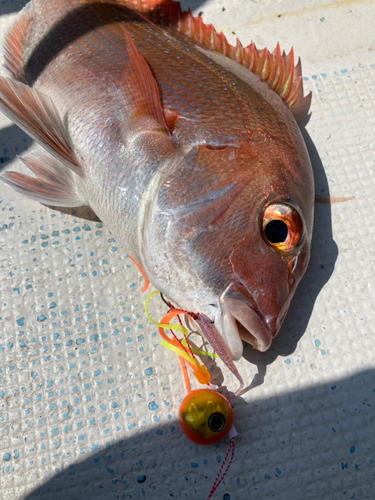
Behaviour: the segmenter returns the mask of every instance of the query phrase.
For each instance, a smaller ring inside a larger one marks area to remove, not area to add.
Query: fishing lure
[[[162,339],[161,344],[178,354],[187,393],[179,408],[179,423],[182,430],[189,439],[195,443],[203,445],[215,444],[227,435],[230,439],[228,450],[207,498],[209,500],[225,477],[234,458],[234,438],[238,435],[233,423],[234,418],[232,408],[228,400],[210,384],[210,376],[205,366],[198,361],[194,354],[220,356],[200,350],[192,349],[188,341],[188,330],[183,326],[180,317],[181,313],[186,315],[190,322],[199,320],[199,315],[194,313],[174,308],[171,303],[166,302],[161,293],[161,297],[168,306],[169,310],[159,323],[151,318],[148,311],[148,300],[160,291],[152,291],[145,299],[145,313],[150,321],[157,326]],[[204,389],[191,390],[185,362],[192,368],[195,377],[199,383],[207,385]],[[177,337],[174,331],[180,331],[183,335],[182,341]],[[168,323],[177,316],[179,324]],[[167,336],[164,330],[169,330],[172,334],[172,339]],[[147,289],[147,281],[142,289]]]

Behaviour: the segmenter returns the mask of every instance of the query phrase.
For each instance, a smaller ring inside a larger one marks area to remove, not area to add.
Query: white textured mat
[[[213,499],[368,500],[375,498],[375,314],[374,310],[375,258],[375,66],[373,28],[375,9],[373,1],[299,1],[186,0],[184,4],[233,38],[232,31],[246,44],[251,40],[272,50],[277,40],[286,51],[292,44],[302,60],[306,91],[313,90],[312,113],[305,137],[314,167],[317,193],[354,199],[341,203],[317,205],[312,255],[309,269],[299,288],[281,332],[268,353],[258,353],[248,347],[238,366],[250,390],[233,403],[237,431],[235,460]],[[61,214],[19,197],[1,183],[0,198],[0,499],[162,499],[173,498],[205,500],[229,445],[227,440],[209,448],[191,444],[180,430],[177,420],[178,405],[185,393],[177,356],[159,346],[159,336],[144,316],[140,275],[105,227],[97,223]],[[32,144],[23,132],[0,116],[0,170],[15,165],[16,157]],[[19,0],[1,0],[0,7],[2,31],[26,2]],[[211,365],[214,380],[234,388],[237,382],[220,366]],[[162,304],[156,297],[150,306],[154,317],[161,317]]]

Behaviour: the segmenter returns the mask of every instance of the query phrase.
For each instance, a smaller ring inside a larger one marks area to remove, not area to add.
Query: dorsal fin
[[[282,98],[290,108],[303,97],[302,77],[300,70],[300,65],[294,66],[294,54],[292,48],[288,55],[281,53],[279,43],[271,54],[267,49],[259,49],[251,42],[247,47],[243,47],[238,38],[235,46],[230,45],[223,33],[217,33],[212,24],[204,24],[199,16],[194,17],[190,10],[183,12],[179,3],[172,0],[115,0],[119,3],[148,16],[152,20],[160,25],[172,27],[197,42],[202,46],[218,52],[236,61],[264,79]]]

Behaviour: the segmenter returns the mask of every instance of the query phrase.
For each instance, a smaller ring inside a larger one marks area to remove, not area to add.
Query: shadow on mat
[[[271,498],[290,499],[322,498],[329,500],[340,498],[359,498],[369,500],[373,483],[375,428],[373,424],[373,410],[375,403],[375,370],[367,370],[351,377],[315,387],[303,389],[277,397],[247,403],[239,398],[234,405],[235,423],[239,435],[235,440],[235,457],[227,476],[214,495],[212,500],[227,499],[251,498],[260,500]],[[56,474],[27,496],[27,500],[99,500],[116,498],[151,499],[184,498],[201,500],[206,498],[220,466],[218,456],[224,457],[228,446],[228,440],[212,446],[193,445],[183,434],[175,420],[157,427],[111,444],[97,454],[86,450],[86,457]],[[76,440],[75,450],[82,446],[87,450],[95,446],[95,432],[87,442]],[[298,485],[295,495],[291,495],[292,484]],[[57,449],[50,454],[57,454],[63,452]]]

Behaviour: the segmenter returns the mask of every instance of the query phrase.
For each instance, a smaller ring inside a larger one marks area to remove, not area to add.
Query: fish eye
[[[262,233],[265,240],[271,247],[283,252],[290,252],[298,245],[302,238],[303,228],[301,217],[296,209],[289,205],[280,203],[268,205],[263,213],[262,226]]]

